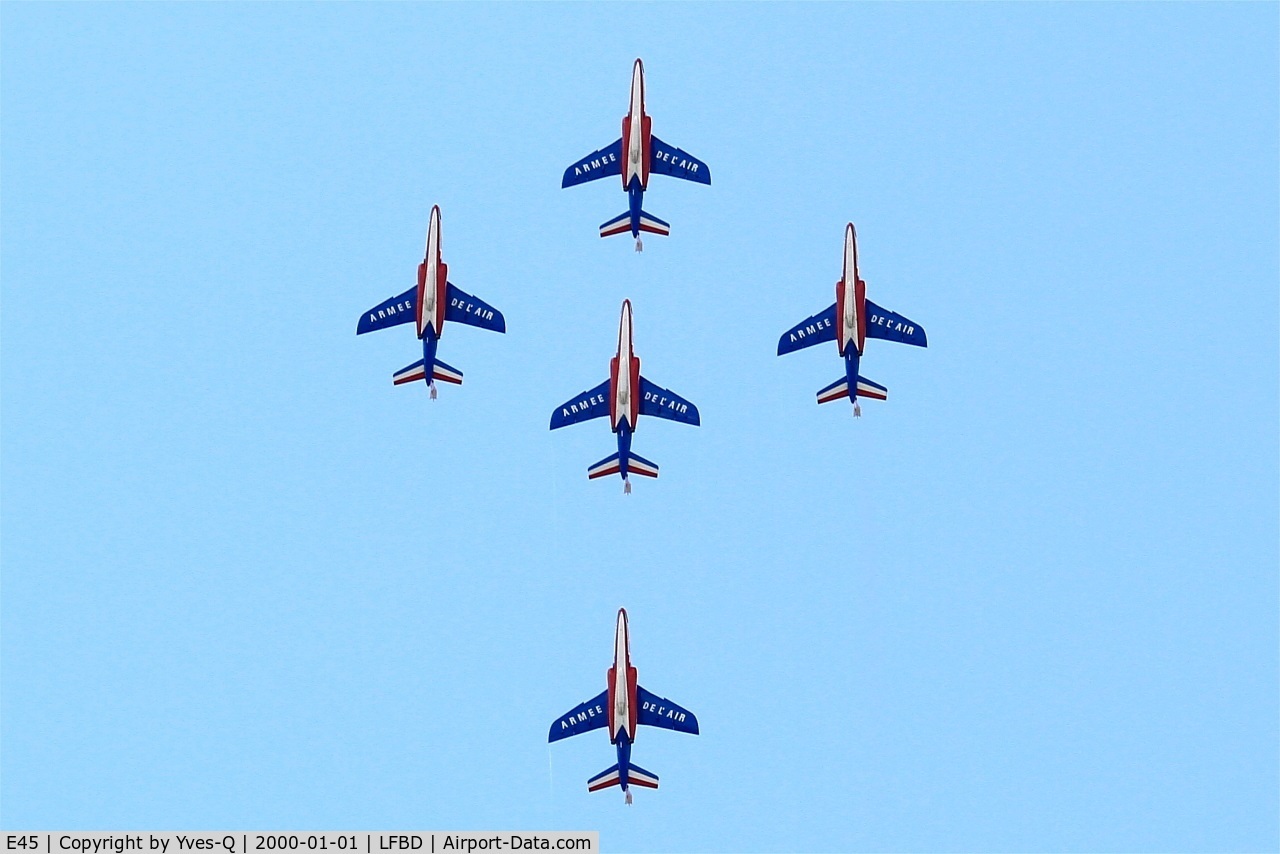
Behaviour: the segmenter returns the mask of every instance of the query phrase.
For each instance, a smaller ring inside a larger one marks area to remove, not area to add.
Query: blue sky
[[[598,829],[607,851],[1260,851],[1280,846],[1278,455],[1278,13],[1275,4],[477,5],[6,4],[2,11],[2,649],[0,822],[7,828],[249,828]],[[628,607],[641,684],[697,712],[701,736],[643,730],[634,759],[663,780],[627,810],[616,792],[588,795],[583,781],[615,761],[602,732],[545,746],[550,721],[603,689],[616,608]],[[644,375],[699,404],[702,427],[642,420],[633,447],[663,470],[625,499],[617,482],[587,482],[584,468],[614,448],[601,421],[549,433],[551,408],[606,377],[622,298],[632,299]],[[563,167],[617,137],[633,58],[644,57],[655,133],[710,164],[711,188],[655,177],[645,207],[674,227],[636,256],[627,238],[599,240],[595,229],[627,204],[612,180],[560,191]],[[463,388],[392,388],[390,374],[421,355],[408,328],[355,338],[359,312],[412,285],[431,204],[441,204],[450,280],[504,310],[508,335],[449,326],[439,354],[467,375]],[[888,402],[816,407],[813,394],[842,371],[833,345],[776,358],[778,334],[831,302],[844,223],[856,222],[869,297],[928,329],[927,351],[872,341],[861,372],[891,389]]]

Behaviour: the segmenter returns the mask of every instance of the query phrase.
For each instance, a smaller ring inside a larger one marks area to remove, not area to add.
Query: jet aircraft
[[[392,381],[397,385],[423,380],[428,384],[431,399],[437,399],[435,380],[462,385],[463,373],[436,358],[437,346],[446,321],[451,320],[505,334],[505,320],[501,312],[481,300],[462,291],[447,281],[447,265],[442,261],[440,208],[437,204],[431,211],[426,241],[425,257],[418,269],[417,283],[413,288],[376,306],[361,316],[357,329],[357,335],[415,321],[417,337],[422,341],[423,358],[395,373]]]
[[[616,785],[621,787],[627,804],[632,804],[631,785],[657,790],[660,778],[630,762],[631,746],[635,739],[638,725],[653,726],[697,735],[700,731],[695,714],[666,699],[656,696],[637,684],[637,671],[630,663],[627,612],[620,608],[617,618],[613,666],[607,671],[607,687],[599,695],[575,707],[551,725],[547,741],[552,742],[602,727],[608,726],[610,740],[616,747],[617,763],[587,781],[588,791],[596,791]]]
[[[712,179],[706,164],[684,151],[666,143],[651,133],[651,119],[645,112],[644,68],[641,59],[636,59],[633,68],[629,111],[622,121],[622,134],[620,139],[586,156],[566,169],[562,181],[563,188],[610,176],[621,176],[622,186],[629,199],[628,211],[600,225],[600,236],[604,237],[630,232],[636,240],[636,252],[643,250],[640,231],[669,236],[670,224],[642,210],[643,197],[651,172],[709,185]]]
[[[555,410],[550,419],[550,430],[607,415],[617,436],[618,452],[588,467],[588,478],[593,479],[619,473],[624,483],[624,492],[629,494],[631,490],[629,475],[633,473],[654,478],[658,477],[658,465],[630,452],[631,438],[640,415],[654,416],[697,426],[701,423],[697,406],[667,389],[661,388],[640,375],[640,359],[634,355],[632,339],[632,310],[629,300],[624,300],[620,320],[617,355],[611,360],[609,377],[599,385],[574,397]]]
[[[845,365],[845,376],[816,393],[819,404],[847,397],[853,404],[855,417],[861,415],[857,397],[887,400],[887,388],[859,375],[859,364],[864,351],[866,337],[877,338],[923,347],[928,346],[925,331],[917,324],[898,314],[885,310],[865,297],[865,283],[859,275],[856,234],[853,223],[846,226],[842,279],[835,285],[836,302],[824,311],[806,319],[781,336],[777,350],[778,356],[827,341],[836,341]]]

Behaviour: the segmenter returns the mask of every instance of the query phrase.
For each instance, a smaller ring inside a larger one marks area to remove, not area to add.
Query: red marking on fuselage
[[[620,153],[623,159],[621,175],[624,190],[627,189],[630,175],[630,147],[632,123],[637,117],[641,122],[640,128],[641,157],[639,165],[639,174],[642,188],[647,189],[647,182],[649,175],[651,140],[651,120],[645,112],[645,90],[642,61],[637,59],[633,67],[633,89],[635,84],[635,75],[639,77],[640,101],[638,115],[636,111],[636,105],[629,101],[628,112],[622,121],[622,149]]]
[[[447,297],[447,266],[438,258],[434,260],[436,267],[435,310],[432,316],[424,318],[423,313],[426,302],[426,294],[428,265],[434,262],[431,259],[424,260],[420,265],[418,271],[418,289],[416,311],[418,328],[423,331],[418,333],[421,339],[428,324],[434,326],[437,339],[442,335]]]
[[[848,342],[842,340],[844,335],[844,325],[845,303],[846,298],[852,297],[856,302],[855,306],[857,314],[857,336],[854,343],[860,356],[864,353],[866,332],[865,289],[865,282],[857,277],[852,295],[848,291],[844,278],[836,283],[836,304],[837,344],[842,356]]]
[[[618,400],[619,370],[629,370],[629,397],[627,403],[627,411],[620,416],[628,422],[633,432],[638,425],[640,384],[640,359],[634,355],[633,331],[629,300],[624,300],[623,310],[620,322],[618,352],[610,363],[610,423],[615,432],[619,423]],[[623,352],[624,337],[626,344],[626,353]]]
[[[608,707],[610,736],[611,742],[616,742],[618,735],[616,723],[616,715],[615,696],[618,667],[626,667],[626,680],[628,719],[626,728],[630,739],[635,741],[638,715],[637,670],[630,665],[629,646],[629,639],[625,609],[620,609],[617,631],[621,636],[621,645],[617,633],[615,639],[615,663],[607,672],[608,688]],[[618,653],[620,645],[622,654]]]

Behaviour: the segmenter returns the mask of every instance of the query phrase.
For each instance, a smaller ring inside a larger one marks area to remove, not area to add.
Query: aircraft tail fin
[[[588,468],[588,478],[593,479],[622,473],[621,456],[617,452],[599,461]],[[626,459],[627,475],[633,474],[653,478],[659,477],[659,465],[633,453],[628,453]]]
[[[599,229],[601,238],[632,232],[632,214],[628,211],[602,224]],[[637,225],[637,231],[669,236],[670,232],[670,224],[646,212],[641,209]]]
[[[667,236],[670,234],[670,224],[661,220],[642,210],[640,213],[640,222],[639,226],[641,231]]]
[[[587,781],[588,791],[597,791],[621,784],[619,764],[614,765],[591,778]],[[627,769],[628,785],[654,789],[659,787],[659,777],[631,763]]]
[[[599,230],[601,238],[626,233],[631,231],[630,212],[628,211],[602,224]]]
[[[461,385],[463,381],[463,376],[462,372],[436,359],[433,368],[433,379]]]
[[[587,782],[588,791],[597,791],[620,784],[619,764],[614,764],[611,767],[591,778]]]
[[[859,375],[854,397],[859,398],[867,398],[881,400],[887,400],[887,388]],[[847,378],[843,378],[820,390],[817,394],[817,400],[819,404],[850,397]]]
[[[424,360],[419,360],[393,374],[393,383],[397,385],[426,380],[426,373],[424,367]],[[432,380],[438,380],[460,385],[464,381],[462,372],[436,359],[432,371]]]
[[[588,475],[589,479],[593,479],[619,473],[620,469],[620,456],[617,452],[596,463],[588,468]]]
[[[659,468],[657,464],[635,454],[632,453],[628,455],[628,467],[629,473],[640,475],[653,478],[658,478]]]
[[[631,763],[628,769],[628,784],[647,788],[656,789],[659,787],[659,777]]]
[[[856,396],[860,398],[868,398],[882,400],[887,400],[887,388],[864,377],[859,376]]]
[[[817,392],[817,402],[820,404],[848,397],[848,383],[846,377],[841,379],[825,387]]]
[[[393,374],[393,383],[397,385],[404,384],[425,379],[424,360],[420,360],[408,366]]]

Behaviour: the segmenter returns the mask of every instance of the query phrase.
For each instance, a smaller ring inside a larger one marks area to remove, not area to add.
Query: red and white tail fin
[[[640,216],[639,227],[640,231],[666,236],[670,236],[670,225],[667,223],[641,210]]]
[[[659,777],[633,764],[628,767],[628,780],[630,785],[653,789],[659,788]]]
[[[859,375],[856,397],[861,398],[867,398],[881,400],[887,400],[888,389]]]
[[[859,375],[855,397],[882,400],[887,400],[887,388]],[[817,402],[821,404],[849,397],[848,379],[841,379],[817,392]]]
[[[615,764],[614,765],[597,775],[591,778],[587,782],[588,790],[592,792],[620,784],[619,765]]]
[[[461,385],[463,381],[463,376],[462,372],[436,359],[433,368],[433,379]]]
[[[393,383],[398,385],[421,381],[426,381],[426,377],[423,360],[419,360],[395,373],[393,377]],[[461,385],[463,381],[463,373],[441,362],[437,361],[433,364],[432,379]]]

